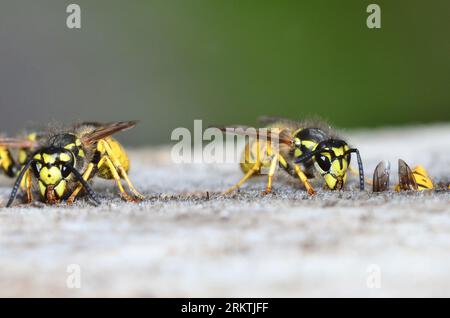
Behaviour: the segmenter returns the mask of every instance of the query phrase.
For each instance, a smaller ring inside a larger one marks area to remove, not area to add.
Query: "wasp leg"
[[[261,159],[261,152],[266,152],[266,148],[265,144],[261,150],[260,147],[260,141],[258,137],[255,142],[256,142],[256,159],[254,164],[250,170],[246,173],[238,183],[226,190],[223,194],[228,194],[232,192],[237,189],[243,184],[254,174],[259,172],[262,164]],[[247,151],[248,144],[247,144],[245,152],[245,162],[250,162],[250,153],[251,151],[249,147]]]
[[[25,183],[27,198],[27,202],[25,203],[30,203],[33,201],[32,188],[32,176],[30,172],[31,171],[27,171],[26,175],[24,179],[26,180]]]
[[[32,177],[29,170],[25,174],[23,179],[21,180],[20,187],[21,190],[26,193],[27,197],[25,203],[30,203],[33,201],[32,190]]]
[[[316,193],[315,191],[309,182],[306,176],[300,168],[296,165],[294,165],[294,169],[296,173],[300,179],[303,183],[309,195],[313,195]]]
[[[223,194],[228,194],[240,187],[243,184],[254,174],[258,172],[260,169],[261,163],[259,162],[257,162],[244,176],[240,181],[233,186],[226,190]]]
[[[106,165],[110,171],[113,177],[116,182],[120,192],[121,197],[125,200],[129,202],[134,202],[139,201],[139,200],[132,197],[124,190],[121,180],[121,178],[116,167],[115,166],[109,156],[103,156],[98,164],[98,168],[100,169],[105,163]]]
[[[27,185],[26,183],[27,177],[29,173],[30,172],[26,172],[26,173],[20,184],[20,189],[24,192],[28,191],[27,190]]]
[[[264,194],[268,194],[271,192],[272,182],[273,177],[275,173],[276,168],[279,160],[277,155],[275,155],[272,160],[271,163],[268,175],[268,180],[267,184],[266,189],[263,193]]]
[[[118,160],[115,155],[109,144],[104,140],[100,140],[99,142],[104,148],[117,173],[118,170],[119,175],[124,179],[128,186],[130,191],[131,191],[138,200],[144,200],[145,198],[141,193],[137,191],[132,183],[129,178],[127,173]]]
[[[146,197],[136,190],[134,186],[130,180],[124,168],[122,167],[118,167],[120,174],[125,180],[129,188],[134,195],[135,196],[140,200],[144,200],[145,198]]]
[[[294,170],[297,175],[301,181],[304,185],[309,195],[313,195],[316,193],[314,189],[308,180],[306,176],[299,166],[295,164],[294,165]],[[284,161],[284,158],[283,159]]]
[[[348,169],[350,173],[356,176],[359,176],[359,171],[354,168],[350,166],[349,165]],[[366,184],[373,185],[373,181],[369,178],[365,177],[364,179]]]
[[[294,173],[298,176],[300,180],[304,185],[308,193],[308,194],[313,195],[316,193],[314,189],[308,180],[306,176],[300,168],[300,167],[295,164],[293,166]],[[279,162],[283,168],[287,171],[291,171],[290,166],[284,158],[279,154],[278,153],[278,158]]]
[[[80,182],[74,191],[66,201],[69,204],[73,204],[73,203],[75,200],[80,191],[82,190],[83,186]],[[88,167],[87,168],[82,177],[83,177],[84,180],[87,181],[91,178],[92,171],[93,171],[95,166],[93,163],[89,163]]]

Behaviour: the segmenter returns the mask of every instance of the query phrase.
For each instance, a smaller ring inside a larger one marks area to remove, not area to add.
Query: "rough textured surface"
[[[356,177],[345,192],[333,193],[321,189],[316,197],[308,197],[302,189],[280,179],[275,182],[274,193],[263,197],[264,179],[255,180],[243,187],[240,193],[227,197],[220,196],[220,192],[242,177],[236,165],[171,165],[168,148],[129,151],[134,164],[131,176],[140,190],[149,195],[149,200],[140,204],[127,204],[113,198],[116,190],[111,183],[102,181],[96,183],[95,189],[102,194],[105,203],[97,209],[82,201],[73,206],[20,206],[9,209],[0,208],[0,296],[225,296],[450,296],[450,219],[450,193],[444,189],[431,192],[374,194],[356,190]],[[423,163],[435,181],[445,183],[450,180],[450,125],[437,126],[353,132],[348,134],[350,143],[359,146],[369,176],[380,159],[390,160],[395,177],[397,157],[412,165]],[[81,269],[81,289],[69,289],[66,284],[68,264],[79,264]],[[12,182],[2,177],[0,189],[0,205],[4,206]],[[367,280],[379,271],[381,288],[368,288]]]

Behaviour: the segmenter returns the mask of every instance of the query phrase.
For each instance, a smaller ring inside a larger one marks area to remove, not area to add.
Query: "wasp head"
[[[46,147],[34,154],[31,168],[37,180],[38,180],[39,190],[42,197],[47,203],[55,203],[60,201],[67,191],[67,183],[74,168],[75,160],[73,153],[67,149],[55,147]]]
[[[28,157],[18,175],[6,207],[10,207],[14,201],[23,179],[31,169],[34,176],[37,180],[40,194],[44,202],[51,204],[59,203],[61,200],[65,199],[70,189],[69,182],[76,180],[83,186],[86,192],[96,205],[100,203],[95,193],[77,169],[77,165],[81,165],[86,157],[80,140],[73,134],[65,133],[52,136],[48,140],[45,146],[41,147]]]
[[[344,141],[338,140],[327,140],[318,144],[316,148],[319,152],[314,157],[314,163],[317,169],[321,174],[323,176],[328,187],[333,190],[341,190],[346,182],[347,176],[347,172],[350,162],[350,153],[348,152],[350,149]]]
[[[361,158],[357,149],[350,148],[345,141],[333,139],[329,139],[321,142],[310,152],[300,157],[296,160],[296,163],[300,163],[310,159],[313,159],[315,167],[323,177],[328,188],[332,190],[341,190],[346,182],[347,178],[347,171],[349,167],[351,158],[351,153],[355,152],[357,155],[360,179],[360,189],[364,190],[364,175]]]

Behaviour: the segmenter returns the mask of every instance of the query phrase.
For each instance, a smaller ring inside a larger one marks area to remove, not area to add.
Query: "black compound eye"
[[[316,156],[316,161],[321,169],[324,171],[329,171],[331,167],[330,159],[328,157],[319,154],[319,155]]]
[[[68,165],[63,165],[61,168],[61,173],[63,177],[63,178],[67,178],[70,175],[71,171],[71,170]]]

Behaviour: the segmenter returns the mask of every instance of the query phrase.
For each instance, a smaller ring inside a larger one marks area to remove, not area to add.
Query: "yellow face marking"
[[[63,197],[64,194],[66,189],[66,181],[64,180],[62,180],[54,189],[56,192],[59,198]]]
[[[52,164],[55,163],[56,159],[56,156],[52,154],[53,155],[51,155],[44,153],[43,156],[44,163],[48,164]]]
[[[40,181],[44,182],[47,185],[54,185],[58,183],[58,182],[62,180],[62,175],[60,170],[56,167],[46,168],[48,167],[43,167],[40,172],[39,176]]]
[[[329,189],[334,190],[338,190],[342,189],[347,179],[347,175],[344,171],[344,174],[341,176],[337,177],[329,173],[323,176]],[[338,181],[339,179],[339,183]]]
[[[37,182],[39,183],[39,187],[40,193],[43,198],[45,198],[46,191],[46,187],[42,182],[42,181]]]
[[[320,155],[326,157],[331,161],[331,165],[329,171],[323,174],[324,179],[328,187],[333,190],[338,190],[342,189],[347,180],[347,176],[348,162],[345,156],[348,147],[344,146],[340,147],[334,147],[330,149],[335,153],[333,154],[325,152]],[[321,168],[317,164],[316,167]]]
[[[62,180],[54,189],[54,190],[59,198],[62,198],[64,195],[66,190],[66,186],[67,184],[65,180]],[[39,181],[38,183],[41,196],[45,199],[46,195],[47,188],[42,181]]]
[[[332,162],[330,172],[336,176],[341,176],[345,175],[348,165],[347,161],[344,159],[342,159],[342,169],[338,159],[337,159]]]
[[[329,189],[335,189],[336,183],[337,183],[337,179],[333,176],[331,174],[327,174],[323,176]]]
[[[41,161],[42,159],[42,158],[41,154],[36,154],[34,157],[35,160]]]
[[[333,147],[332,149],[334,152],[336,156],[342,156],[345,152],[344,148],[342,147],[337,147],[339,148]]]
[[[60,161],[67,162],[68,162],[72,159],[71,158],[68,154],[65,153],[61,153],[59,157]]]

